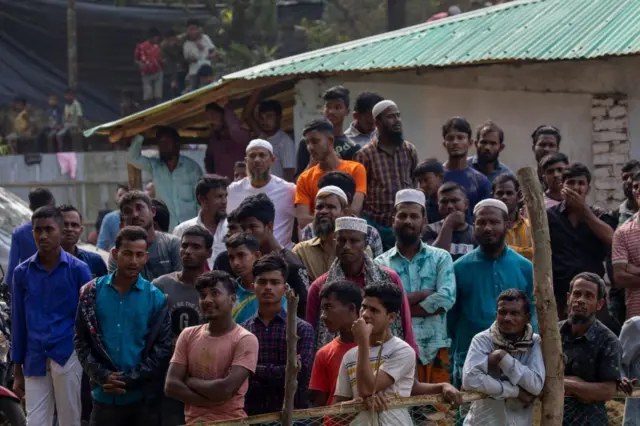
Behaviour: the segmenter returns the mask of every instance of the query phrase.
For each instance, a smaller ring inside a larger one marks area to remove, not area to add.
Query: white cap
[[[344,201],[345,204],[349,203],[348,202],[347,196],[343,190],[336,186],[330,185],[319,189],[318,193],[316,195],[316,199],[322,194],[331,194],[335,195]]]
[[[367,224],[366,220],[360,218],[354,217],[340,217],[335,220],[335,232],[342,230],[351,230],[360,232],[366,235],[367,233]]]
[[[508,214],[508,208],[505,203],[497,199],[488,198],[490,199],[485,199],[476,204],[473,211],[474,216],[481,208],[486,207],[493,207],[498,209]]]
[[[394,206],[403,203],[415,203],[425,207],[426,202],[426,198],[423,192],[415,189],[404,189],[396,192],[395,202]]]
[[[373,107],[372,112],[373,117],[375,118],[377,117],[387,109],[391,107],[397,107],[396,103],[390,100],[384,100],[379,102]]]
[[[253,139],[248,145],[245,152],[248,153],[251,149],[256,148],[262,148],[268,150],[272,155],[273,153],[273,148],[270,142],[267,141],[262,139]]]

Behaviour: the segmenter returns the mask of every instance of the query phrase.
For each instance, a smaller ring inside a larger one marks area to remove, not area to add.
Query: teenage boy
[[[556,152],[543,157],[539,163],[538,170],[539,174],[546,189],[544,195],[545,208],[549,208],[560,204],[563,200],[562,190],[563,186],[563,182],[562,175],[565,168],[568,167],[569,163],[568,157],[562,153]]]
[[[419,189],[425,194],[426,200],[425,206],[427,215],[427,223],[433,223],[442,219],[439,212],[438,203],[438,189],[442,186],[444,174],[444,167],[441,162],[434,158],[431,158],[424,161],[417,166],[413,173],[413,178],[417,181]]]

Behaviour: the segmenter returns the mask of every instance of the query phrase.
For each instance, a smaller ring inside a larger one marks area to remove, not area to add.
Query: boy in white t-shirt
[[[333,402],[337,403],[357,398],[368,398],[380,392],[389,397],[410,397],[414,381],[416,358],[415,351],[404,341],[392,335],[389,329],[399,312],[402,301],[402,293],[398,287],[386,284],[375,284],[365,287],[360,313],[360,318],[353,323],[352,331],[358,346],[349,350],[343,358],[339,373]],[[360,412],[351,425],[363,425],[377,424],[381,426],[409,425],[413,424],[407,409],[403,408],[374,413],[378,420],[372,418],[371,412]],[[382,350],[379,362],[378,357],[382,341]]]

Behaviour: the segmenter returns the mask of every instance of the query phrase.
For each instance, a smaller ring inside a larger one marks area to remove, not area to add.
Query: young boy
[[[539,172],[546,189],[544,195],[545,208],[549,208],[561,203],[564,199],[562,193],[563,184],[562,175],[564,170],[569,164],[568,157],[562,153],[557,152],[548,155],[542,158],[539,164]]]
[[[359,318],[353,323],[352,332],[358,347],[351,349],[344,355],[340,369],[333,401],[337,403],[353,399],[357,397],[368,398],[379,392],[404,397],[410,396],[414,382],[416,359],[416,352],[405,342],[401,338],[393,337],[389,328],[398,314],[402,301],[402,294],[400,288],[386,284],[376,284],[365,287]],[[383,426],[408,425],[413,424],[407,408],[393,409],[372,415],[369,411],[360,412],[351,424],[355,426],[377,424]],[[377,416],[377,422],[372,418]]]
[[[438,205],[438,199],[437,192],[443,182],[444,172],[444,167],[441,162],[434,158],[426,160],[417,166],[413,173],[414,179],[419,183],[419,188],[425,195],[427,199],[425,207],[426,208],[428,223],[433,223],[442,219],[439,212]]]

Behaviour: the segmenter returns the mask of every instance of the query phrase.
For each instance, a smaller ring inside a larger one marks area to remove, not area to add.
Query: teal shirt
[[[141,357],[146,343],[146,338],[152,326],[151,322],[155,316],[163,307],[166,302],[165,296],[161,291],[148,281],[139,276],[138,280],[128,293],[121,296],[112,283],[114,273],[96,279],[96,312],[99,328],[106,351],[118,370],[126,373],[133,369],[142,361]],[[128,390],[124,395],[116,395],[103,392],[101,387],[95,387],[92,392],[94,399],[100,403],[114,405],[124,405],[134,403],[142,400],[144,396],[141,390]]]
[[[258,302],[255,293],[242,287],[241,280],[240,278],[236,278],[236,302],[232,310],[232,318],[237,324],[241,324],[253,316],[258,313]],[[283,309],[286,313],[286,298],[283,296],[281,303]]]
[[[431,315],[441,308],[445,313],[423,317],[412,317],[412,324],[416,342],[420,350],[419,358],[423,365],[433,362],[439,349],[449,347],[451,343],[447,333],[446,312],[452,308],[456,299],[456,283],[453,268],[453,262],[449,253],[442,249],[429,246],[425,243],[421,243],[422,247],[415,257],[411,261],[405,257],[394,247],[376,258],[375,263],[393,270],[399,275],[406,294],[427,290],[435,292],[421,301],[418,305]]]

